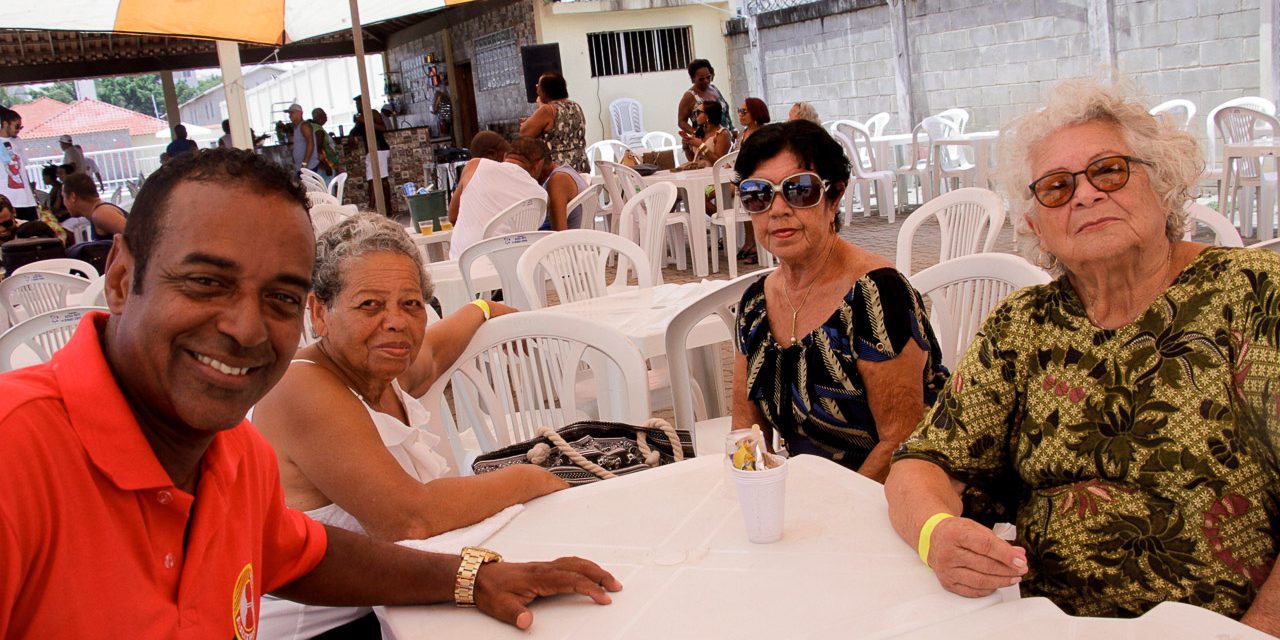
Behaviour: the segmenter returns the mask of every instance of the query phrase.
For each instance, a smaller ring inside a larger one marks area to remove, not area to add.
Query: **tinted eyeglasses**
[[[769,209],[776,194],[780,191],[785,202],[793,208],[801,209],[814,207],[821,203],[823,192],[828,186],[828,181],[821,179],[817,174],[805,172],[789,176],[776,184],[764,179],[754,178],[742,180],[738,186],[738,196],[743,208],[752,214],[763,213]]]
[[[748,114],[748,109],[744,108],[739,108],[738,110],[738,114],[740,115],[744,115]]]
[[[1048,174],[1032,182],[1028,187],[1038,202],[1048,208],[1056,208],[1066,205],[1074,195],[1077,185],[1077,177],[1083,175],[1093,187],[1103,192],[1114,192],[1124,187],[1131,176],[1131,163],[1150,164],[1142,160],[1128,156],[1117,155],[1100,158],[1092,162],[1082,170],[1074,172],[1060,171]]]

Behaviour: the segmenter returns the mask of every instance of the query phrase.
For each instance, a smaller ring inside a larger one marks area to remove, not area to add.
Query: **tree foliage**
[[[162,83],[158,74],[142,74],[98,79],[96,85],[99,99],[108,103],[142,113],[154,115],[164,110],[164,101]],[[176,82],[175,87],[179,103],[192,99],[210,87],[221,82],[221,78],[216,76],[199,81],[193,86],[181,80]]]
[[[47,97],[68,104],[75,101],[76,95],[74,85],[70,82],[65,81],[54,83],[33,89],[29,93],[30,99],[33,101],[43,97]]]

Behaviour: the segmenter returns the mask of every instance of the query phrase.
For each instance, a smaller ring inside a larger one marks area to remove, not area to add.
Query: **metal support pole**
[[[377,151],[376,138],[376,129],[370,104],[370,90],[366,65],[361,24],[359,19],[358,0],[349,0],[352,28],[353,40],[362,95],[360,106],[364,124],[367,150],[369,156],[371,175],[367,176],[373,186],[375,208],[379,214],[386,215],[389,205],[385,200],[381,184],[381,168]]]

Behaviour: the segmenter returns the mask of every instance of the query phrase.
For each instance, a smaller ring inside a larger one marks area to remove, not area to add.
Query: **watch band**
[[[482,547],[464,547],[461,555],[462,559],[457,572],[454,593],[455,604],[462,607],[475,606],[474,597],[475,584],[479,568],[484,564],[502,561],[502,556],[495,552]]]

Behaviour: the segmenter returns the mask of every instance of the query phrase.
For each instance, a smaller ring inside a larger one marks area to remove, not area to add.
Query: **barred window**
[[[587,34],[592,77],[610,76],[685,69],[692,58],[691,27],[683,26],[654,29],[602,32]]]
[[[521,78],[521,63],[519,49],[516,45],[514,30],[508,28],[475,39],[473,44],[478,90],[485,91],[520,83]]]

